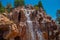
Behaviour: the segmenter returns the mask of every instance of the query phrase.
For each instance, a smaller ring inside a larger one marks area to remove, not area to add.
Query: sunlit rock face
[[[31,10],[31,12],[30,17],[32,21],[36,19],[38,12],[37,14],[36,10]]]
[[[21,9],[19,12],[16,12],[12,14],[12,19],[15,23],[24,22],[26,21],[26,18],[24,13]]]
[[[0,26],[3,27],[1,29],[4,28],[4,31],[5,29],[8,29],[8,32],[6,31],[6,32],[4,32],[3,37],[4,39],[7,39],[7,40],[17,40],[18,39],[18,40],[48,40],[48,29],[50,31],[52,30],[51,25],[54,26],[54,29],[53,30],[55,29],[56,30],[56,25],[55,22],[53,21],[52,20],[50,16],[46,15],[46,13],[43,11],[43,9],[41,8],[38,10],[27,8],[26,9],[25,8],[20,8],[19,6],[18,8],[15,8],[13,12],[11,12],[11,14],[10,14],[6,17],[4,15],[1,17],[0,22],[1,25]],[[4,25],[1,24],[4,24]],[[4,25],[6,25],[4,26]],[[0,16],[1,16],[1,15]],[[5,26],[6,26],[6,27]],[[5,27],[5,28],[4,28]],[[6,35],[7,34],[7,35]]]

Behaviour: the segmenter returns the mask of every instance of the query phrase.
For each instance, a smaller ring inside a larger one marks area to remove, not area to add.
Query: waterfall
[[[42,32],[37,31],[37,35],[39,40],[44,40],[42,33]]]
[[[30,17],[31,10],[26,10],[25,17],[26,15],[27,21],[27,22],[30,34],[31,34],[31,40],[35,40],[35,37],[33,29],[33,25],[31,20]]]
[[[28,30],[31,35],[31,38],[28,40],[36,40],[36,33],[38,37],[38,40],[44,40],[41,30],[38,30],[38,22],[36,20],[35,23],[36,23],[35,26],[33,26],[33,24],[30,18],[30,13],[31,15],[32,10],[27,10],[26,8],[25,13],[25,15],[27,19],[27,23],[28,27],[29,30]],[[34,27],[36,27],[34,31],[33,28]]]
[[[35,26],[36,28],[36,32],[38,37],[38,40],[45,40],[43,36],[43,34],[39,28],[36,27],[40,27],[39,26],[39,25],[37,21],[36,22]]]

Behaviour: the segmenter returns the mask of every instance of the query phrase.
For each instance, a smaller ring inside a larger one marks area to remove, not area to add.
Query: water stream
[[[35,33],[37,34],[38,38],[38,40],[44,40],[43,35],[42,37],[42,32],[37,30],[39,29],[37,28],[35,29],[37,29],[36,32],[33,30],[34,29],[32,28],[36,26],[36,28],[38,24],[37,25],[37,21],[35,26],[32,26],[34,25],[33,24],[30,18],[31,10],[26,10],[25,13],[26,19],[27,17],[27,22],[29,30],[29,32],[31,35],[31,36],[30,40],[36,40],[35,35],[36,37]]]
[[[31,40],[35,40],[34,31],[33,30],[33,26],[32,22],[30,18],[31,10],[26,10],[25,16],[27,17],[27,22],[29,30],[29,31],[31,34]]]
[[[36,28],[36,33],[38,37],[38,40],[45,40],[43,36],[43,34],[39,28],[39,25],[37,21],[36,22],[35,26]]]

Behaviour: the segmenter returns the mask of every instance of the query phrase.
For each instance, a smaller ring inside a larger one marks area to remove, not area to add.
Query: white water
[[[42,31],[37,29],[36,32],[37,30],[37,35],[39,40],[45,40],[43,36],[43,33],[41,32]],[[34,26],[38,27],[39,26],[37,21],[36,20],[36,25]]]
[[[26,10],[25,16],[27,17],[27,22],[29,30],[29,31],[31,34],[31,40],[35,40],[35,37],[33,29],[33,25],[31,20],[29,16],[30,16],[31,11],[30,10]],[[28,12],[27,13],[27,11],[28,11]]]
[[[25,10],[25,15],[27,19],[28,29],[29,27],[29,33],[31,34],[31,38],[28,40],[36,40],[34,31],[33,30],[33,24],[30,18],[31,10]],[[38,30],[37,26],[38,28],[38,23],[36,21],[36,25],[35,25],[37,30],[36,31],[37,35],[39,40],[44,40],[42,33],[39,29],[39,32]],[[27,13],[27,11],[28,11],[28,12]]]
[[[37,35],[39,40],[44,40],[42,33],[42,32],[37,31]]]

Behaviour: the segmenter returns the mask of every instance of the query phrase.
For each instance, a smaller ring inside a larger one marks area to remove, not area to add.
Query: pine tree
[[[56,20],[60,25],[60,10],[57,10],[56,16],[57,16]]]
[[[14,5],[15,7],[25,5],[24,0],[15,0]]]
[[[40,0],[38,3],[38,7],[44,8],[43,7],[42,2]]]
[[[6,7],[8,14],[12,8],[12,7],[11,3],[8,3]]]
[[[0,4],[0,13],[3,13],[5,11],[3,6],[2,5],[1,1]]]

